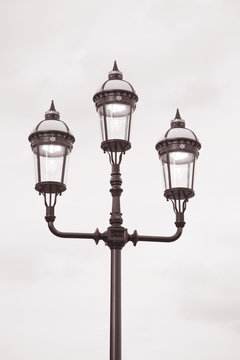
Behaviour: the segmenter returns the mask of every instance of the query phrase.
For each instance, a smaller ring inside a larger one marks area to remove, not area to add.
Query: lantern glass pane
[[[164,179],[165,189],[169,189],[171,187],[169,181],[169,175],[167,162],[163,161],[162,160],[163,172]]]
[[[131,92],[133,91],[133,88],[127,81],[115,79],[113,80],[109,80],[105,83],[104,88],[105,92],[107,90],[125,90]]]
[[[184,152],[170,152],[169,154],[165,154],[161,156],[165,185],[166,189],[182,187],[192,189],[193,191],[193,171],[195,155],[192,153]]]
[[[177,128],[172,128],[169,130],[168,130],[166,138],[168,139],[177,138],[186,138],[196,140],[196,137],[194,133],[189,129],[180,127],[175,127]]]
[[[69,150],[65,146],[61,145],[53,144],[42,144],[34,148],[35,167],[36,179],[36,183],[47,181],[61,182],[65,184],[66,176],[66,170],[69,156]]]
[[[48,120],[43,120],[37,127],[37,131],[58,131],[69,132],[69,130],[67,126],[63,121],[59,120],[47,119]],[[36,129],[33,130],[36,131]]]
[[[113,80],[109,80],[102,86],[97,90],[97,94],[99,92],[112,90],[123,90],[131,92],[135,91],[134,90],[130,83],[124,80],[114,79]]]
[[[131,114],[131,107],[132,106],[118,103],[112,103],[114,104],[109,104],[100,107],[98,111],[100,116],[101,129],[103,141],[108,140],[116,139],[129,140],[129,126]]]

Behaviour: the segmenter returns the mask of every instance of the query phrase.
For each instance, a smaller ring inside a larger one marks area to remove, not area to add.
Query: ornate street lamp
[[[109,74],[108,80],[104,82],[100,89],[93,97],[100,120],[102,135],[101,149],[108,153],[112,169],[111,179],[112,209],[110,220],[110,225],[105,232],[101,233],[98,229],[93,233],[75,233],[58,231],[54,225],[55,217],[54,212],[57,196],[66,190],[66,163],[75,140],[68,127],[60,118],[52,102],[50,109],[45,115],[45,119],[39,123],[29,137],[34,155],[37,180],[35,188],[39,193],[44,195],[46,210],[46,219],[50,230],[54,235],[64,238],[79,238],[92,239],[97,243],[102,239],[111,251],[111,290],[110,313],[110,360],[121,360],[121,250],[129,241],[136,245],[138,241],[169,242],[175,241],[181,236],[184,225],[184,213],[188,199],[194,196],[194,176],[195,164],[201,145],[193,132],[185,127],[185,121],[181,119],[178,109],[175,118],[171,123],[171,127],[166,133],[163,139],[157,143],[156,148],[162,162],[165,185],[164,197],[171,200],[176,214],[176,233],[171,236],[154,236],[138,235],[136,229],[133,234],[129,234],[126,228],[122,226],[122,215],[120,206],[121,184],[120,164],[124,153],[131,148],[130,139],[132,117],[138,98],[131,84],[125,81],[115,62],[113,69]]]
[[[101,146],[104,151],[117,152],[125,152],[131,148],[130,139],[131,121],[133,112],[135,109],[138,98],[131,84],[123,79],[123,74],[119,71],[115,60],[113,69],[108,76],[108,80],[105,81],[93,98],[100,118],[102,137],[103,142],[102,142]]]
[[[171,128],[166,133],[163,139],[156,144],[157,151],[162,162],[165,188],[164,196],[173,203],[174,211],[178,214],[183,214],[186,208],[186,201],[195,195],[194,190],[194,184],[195,162],[199,155],[199,150],[201,146],[194,132],[189,129],[185,128],[185,121],[181,117],[178,109],[177,108],[176,116],[171,122]],[[178,215],[180,218],[182,215]]]
[[[56,111],[53,101],[52,101],[50,109],[45,114],[45,119],[40,122],[29,136],[29,138],[34,156],[36,180],[35,188],[39,193],[44,195],[45,202],[47,209],[47,216],[53,216],[54,208],[56,203],[57,195],[66,190],[66,169],[69,155],[72,149],[72,145],[75,140],[68,127],[60,118],[59,112]]]

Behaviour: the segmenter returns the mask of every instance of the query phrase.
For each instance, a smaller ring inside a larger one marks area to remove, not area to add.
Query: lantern
[[[163,140],[160,141],[155,145],[162,163],[165,186],[164,196],[168,199],[175,200],[185,200],[185,201],[194,196],[194,184],[195,164],[198,157],[201,146],[194,132],[189,129],[185,128],[185,121],[181,118],[178,108],[175,119],[171,121],[171,128],[166,133]]]
[[[109,73],[108,80],[104,82],[100,89],[98,91],[93,97],[100,120],[102,139],[101,147],[104,151],[115,152],[124,152],[131,148],[130,139],[132,115],[135,109],[138,98],[131,84],[123,79],[123,75],[118,69],[116,61],[114,63],[113,70]]]
[[[66,171],[69,155],[72,149],[72,145],[75,140],[68,127],[60,118],[59,112],[56,111],[53,100],[50,109],[45,114],[45,119],[39,123],[30,135],[29,138],[34,156],[35,165],[36,181],[35,189],[40,193],[46,195],[46,193],[50,194],[54,193],[56,195],[61,193],[66,190]]]

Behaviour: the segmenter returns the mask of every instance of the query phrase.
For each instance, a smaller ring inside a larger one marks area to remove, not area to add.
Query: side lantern
[[[29,139],[34,156],[36,179],[35,189],[46,197],[46,194],[54,194],[56,196],[66,190],[66,171],[68,159],[75,139],[71,134],[68,127],[60,118],[59,112],[56,111],[53,101],[52,101],[50,109],[45,114],[45,119],[39,123],[30,135]]]
[[[187,200],[195,195],[194,190],[194,179],[196,159],[198,158],[201,146],[195,134],[189,129],[185,128],[185,121],[181,118],[178,108],[175,119],[171,121],[171,128],[166,133],[163,140],[159,141],[156,145],[156,149],[162,162],[165,187],[164,197],[173,201],[183,200],[185,204]]]

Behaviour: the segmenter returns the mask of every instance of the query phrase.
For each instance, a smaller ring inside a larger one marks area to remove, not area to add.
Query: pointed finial
[[[174,119],[171,121],[171,125],[172,129],[174,127],[185,127],[185,120],[182,119],[180,115],[179,109],[177,108],[176,114]]]
[[[181,119],[180,113],[178,108],[177,107],[176,116],[175,114],[175,119]]]
[[[56,111],[54,103],[54,102],[52,99],[51,105],[49,111]]]
[[[109,80],[117,79],[122,80],[123,76],[122,77],[122,72],[120,72],[117,65],[117,61],[115,59],[114,63],[113,68],[111,72],[109,72],[108,76]]]
[[[45,120],[58,120],[60,119],[60,115],[59,112],[57,112],[55,108],[54,102],[52,99],[50,108],[45,114]]]
[[[113,71],[118,71],[119,72],[118,66],[117,65],[117,61],[115,60],[114,62]]]

